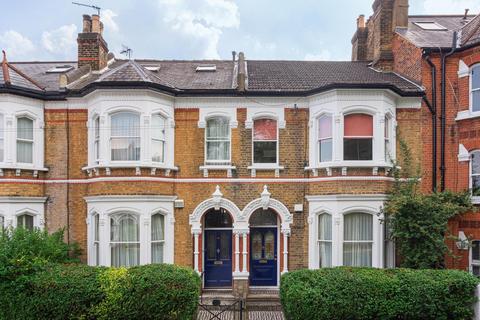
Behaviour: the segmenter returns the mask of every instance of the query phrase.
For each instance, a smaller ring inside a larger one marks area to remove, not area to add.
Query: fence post
[[[480,320],[480,300],[479,302],[480,294],[480,285],[477,285],[476,289],[475,290],[475,296],[477,299],[477,300],[474,305],[474,320]]]

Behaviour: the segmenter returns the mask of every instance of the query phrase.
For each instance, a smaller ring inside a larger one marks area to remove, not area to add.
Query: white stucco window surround
[[[87,215],[88,265],[117,266],[131,266],[139,264],[148,264],[153,262],[174,263],[174,211],[173,204],[176,196],[127,196],[100,196],[84,197],[87,203],[88,217]]]
[[[174,116],[173,101],[170,97],[146,91],[130,91],[100,90],[80,99],[72,99],[69,103],[74,107],[83,102],[88,106],[88,166],[83,169],[89,172],[97,172],[101,168],[105,168],[107,176],[112,168],[139,168],[164,169],[168,171],[177,170],[174,164]]]
[[[208,171],[226,171],[228,177],[232,177],[232,171],[237,168],[231,163],[232,155],[232,147],[231,130],[238,127],[237,116],[237,109],[233,107],[226,107],[222,108],[214,107],[201,107],[199,110],[199,116],[198,127],[205,129],[204,142],[204,164],[198,168],[203,172],[204,177],[208,177]]]
[[[14,228],[18,226],[33,227],[43,229],[45,221],[45,216],[44,216],[46,197],[0,197],[0,215],[2,218],[0,222],[3,221],[3,228],[13,227]]]
[[[469,110],[458,111],[456,119],[457,121],[466,119],[470,119],[480,117],[480,63],[474,64],[469,67],[461,59],[459,63],[459,68],[458,72],[459,78],[465,77],[469,77]]]
[[[396,108],[420,108],[420,99],[402,98],[388,91],[380,90],[334,90],[310,97],[309,146],[309,165],[304,169],[311,170],[316,176],[319,170],[326,170],[328,176],[332,174],[331,168],[342,168],[342,174],[346,174],[348,167],[367,167],[373,169],[373,174],[377,174],[379,168],[390,167],[392,162],[396,157]],[[371,153],[367,157],[351,160],[346,155],[344,148],[345,142],[347,138],[353,142],[356,140],[371,143]],[[362,117],[368,120],[368,128],[351,127],[346,127],[346,118],[353,124],[362,123]]]
[[[0,98],[0,170],[7,169],[16,169],[19,174],[21,170],[26,170],[33,171],[35,176],[40,171],[49,171],[44,166],[44,106],[43,102],[38,100],[10,95],[2,95]]]
[[[309,207],[308,225],[309,243],[308,255],[310,269],[315,269],[321,267],[349,265],[360,266],[368,266],[380,268],[384,266],[384,228],[380,214],[381,208],[386,199],[386,195],[331,195],[307,196]]]

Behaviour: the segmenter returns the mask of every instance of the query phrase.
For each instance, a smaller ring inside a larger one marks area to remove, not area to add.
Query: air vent
[[[448,29],[441,25],[435,22],[430,21],[427,21],[423,22],[414,22],[414,24],[421,28],[425,30],[438,31],[443,31],[448,30]]]
[[[69,65],[59,65],[61,66],[56,66],[52,68],[47,70],[46,73],[64,73],[69,71],[73,69],[73,66]]]
[[[144,65],[144,68],[150,71],[154,72],[158,72],[160,70],[160,66],[158,65]]]
[[[216,70],[216,65],[198,65],[196,68],[196,72],[215,72]]]

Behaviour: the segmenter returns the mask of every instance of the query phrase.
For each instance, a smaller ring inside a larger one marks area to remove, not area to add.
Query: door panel
[[[250,255],[250,264],[251,268],[250,277],[250,285],[255,286],[277,286],[277,228],[251,228],[250,235],[251,242],[250,246],[251,250]]]
[[[205,230],[205,266],[204,281],[205,287],[224,287],[231,286],[232,282],[232,230]]]

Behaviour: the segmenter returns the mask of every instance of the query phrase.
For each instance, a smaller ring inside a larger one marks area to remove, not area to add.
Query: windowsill
[[[372,174],[377,176],[378,172],[378,168],[392,168],[393,165],[384,161],[380,161],[376,162],[372,160],[373,161],[335,161],[320,163],[314,166],[308,166],[304,168],[305,172],[310,170],[315,174],[313,175],[318,175],[318,170],[325,169],[330,177],[331,173],[332,175],[331,169],[336,168],[345,168],[345,170],[342,170],[342,175],[346,175],[346,168],[373,168]]]
[[[236,166],[234,166],[226,164],[206,164],[198,167],[202,172],[203,170],[203,175],[205,178],[208,177],[208,171],[226,171],[227,173],[227,177],[232,177],[232,170],[236,170]]]
[[[45,172],[49,171],[49,169],[44,167],[37,167],[33,165],[23,164],[4,164],[0,163],[0,170],[15,170],[34,171],[41,171]]]
[[[480,204],[480,196],[472,196],[472,203],[475,204]]]
[[[158,164],[152,163],[148,164],[136,162],[113,162],[109,164],[99,164],[91,166],[82,167],[82,171],[86,171],[90,174],[93,172],[98,173],[100,169],[105,169],[107,175],[110,175],[110,169],[131,168],[136,168],[136,176],[141,174],[139,169],[144,168],[151,169],[151,175],[154,175],[157,169],[162,169],[167,171],[167,177],[171,171],[178,171],[178,167],[174,166],[170,166],[163,164]]]
[[[252,165],[247,167],[248,170],[251,170],[251,177],[256,177],[256,171],[274,171],[275,173],[275,177],[279,177],[281,172],[279,171],[284,170],[284,166],[281,166],[277,164],[254,164]]]
[[[480,117],[480,111],[477,111],[473,112],[470,110],[463,110],[465,111],[460,111],[457,113],[457,117],[454,119],[457,121],[463,120],[472,119]]]

